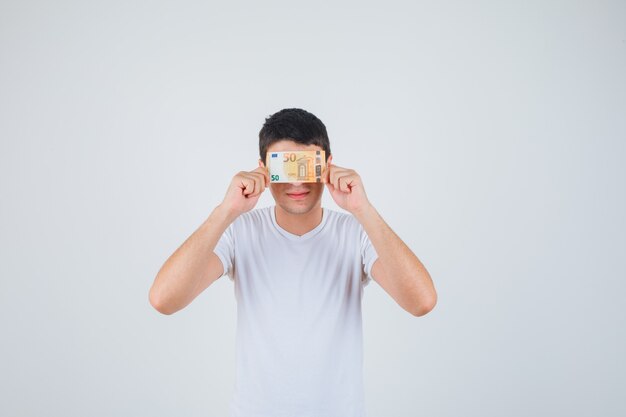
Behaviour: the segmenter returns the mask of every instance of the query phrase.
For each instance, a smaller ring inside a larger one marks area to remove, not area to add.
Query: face
[[[324,183],[315,183],[293,182],[291,183],[270,183],[269,188],[277,205],[286,211],[292,214],[303,214],[308,212],[314,208],[320,203],[324,187]],[[270,145],[267,150],[269,152],[275,152],[295,150],[323,150],[323,148],[317,145],[305,145],[289,140],[281,140]],[[259,159],[259,166],[265,167],[265,161]],[[329,155],[327,163],[332,161],[332,156]]]

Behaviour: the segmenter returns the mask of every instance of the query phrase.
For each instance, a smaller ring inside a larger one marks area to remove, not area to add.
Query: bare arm
[[[433,309],[437,301],[437,294],[432,280],[429,273],[419,259],[386,223],[369,201],[365,192],[361,176],[354,170],[341,167],[329,163],[323,175],[323,180],[336,203],[342,208],[351,212],[362,225],[378,255],[372,266],[371,275],[400,306],[415,316],[423,316]]]
[[[200,226],[166,261],[160,269],[149,291],[149,302],[155,309],[163,314],[170,315],[184,308],[224,273],[222,264],[218,256],[214,252],[217,243],[230,224],[241,214],[252,209],[269,183],[269,176],[266,168],[261,166],[253,171],[246,172],[242,171],[234,176],[228,188],[224,201],[213,210],[209,216]]]
[[[213,251],[223,233],[236,217],[231,214],[225,207],[220,205],[215,208],[209,216],[200,226],[167,260],[159,271],[149,292],[149,299],[152,306],[158,311],[164,314],[172,314],[184,308],[204,290],[224,273],[221,261]]]
[[[423,316],[433,309],[437,301],[437,294],[431,276],[419,259],[387,224],[373,206],[369,205],[362,210],[354,214],[362,225],[370,239],[379,257],[374,263],[371,270],[371,275],[383,288],[402,308],[416,316]]]

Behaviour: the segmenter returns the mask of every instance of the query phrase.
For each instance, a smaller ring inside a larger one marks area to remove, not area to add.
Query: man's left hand
[[[322,176],[322,180],[325,184],[333,199],[338,206],[354,215],[361,213],[371,205],[366,195],[361,178],[355,170],[345,168],[329,163],[326,168]]]

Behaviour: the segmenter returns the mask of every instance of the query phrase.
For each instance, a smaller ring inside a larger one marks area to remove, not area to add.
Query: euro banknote
[[[266,165],[269,170],[270,182],[277,183],[300,182],[321,182],[321,175],[326,165],[325,150],[314,150],[312,151],[293,151],[267,152],[266,157]]]

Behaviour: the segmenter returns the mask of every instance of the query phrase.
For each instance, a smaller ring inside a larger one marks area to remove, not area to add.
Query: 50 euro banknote
[[[325,150],[314,150],[312,151],[291,151],[267,152],[266,157],[266,165],[269,171],[270,182],[277,183],[300,182],[321,182],[321,176],[326,166]]]

